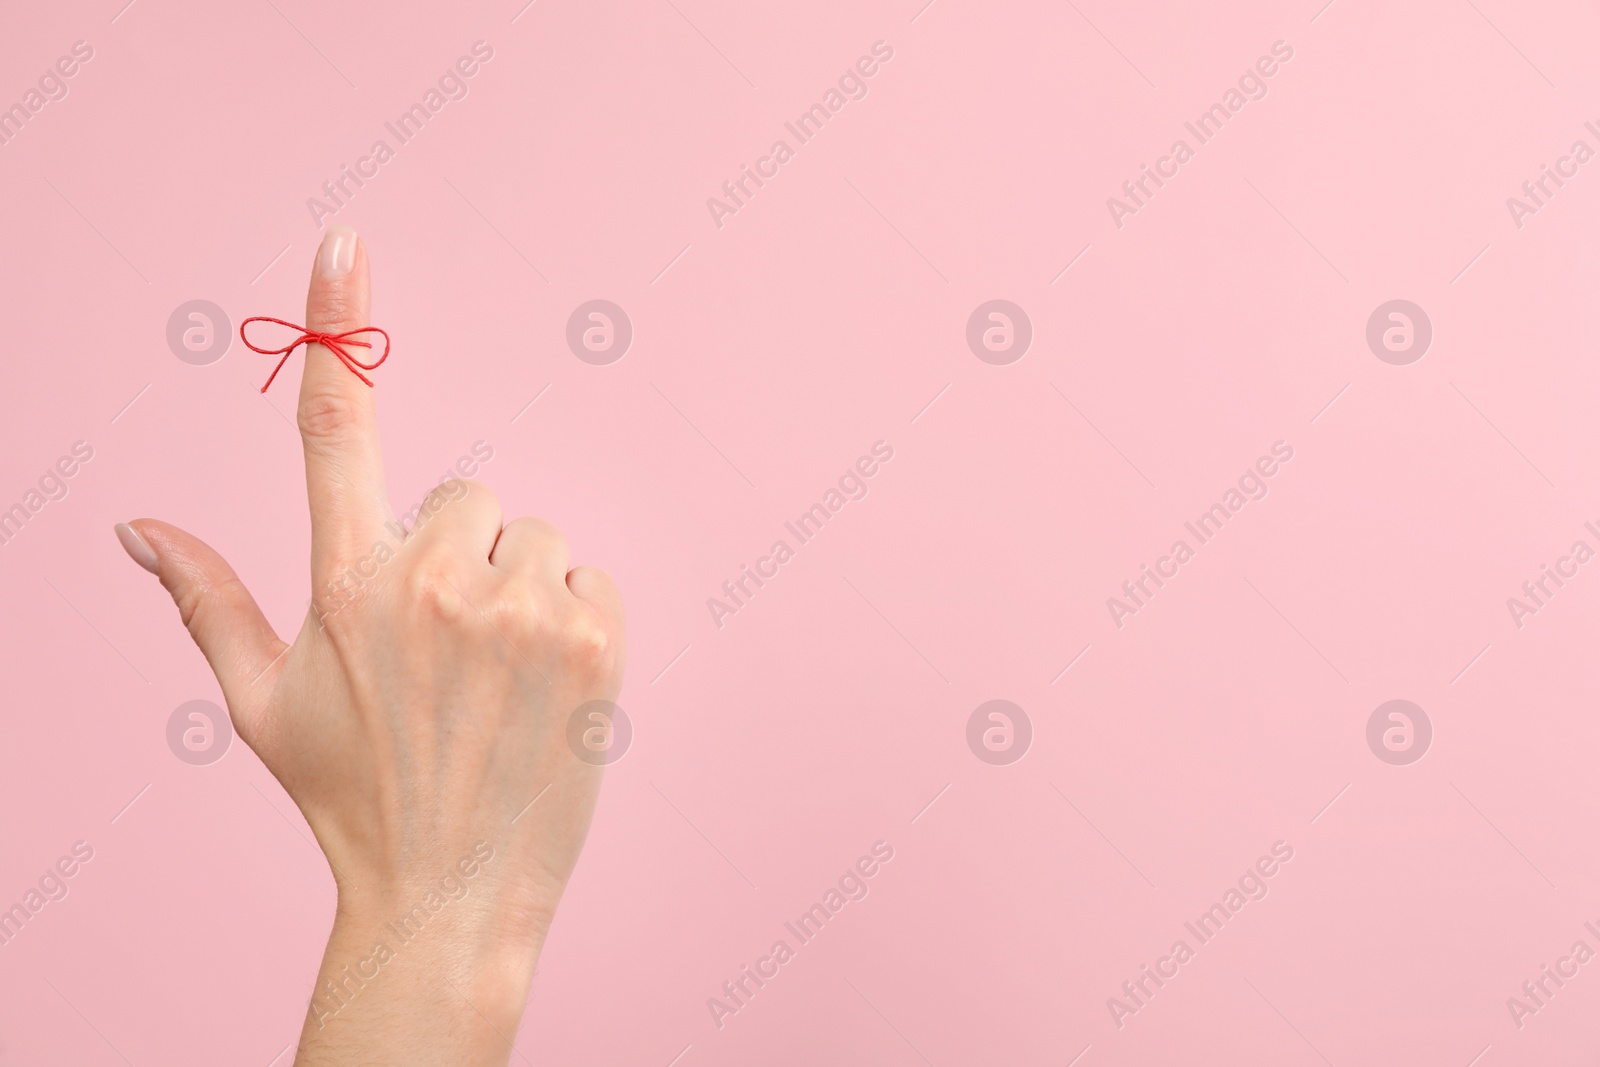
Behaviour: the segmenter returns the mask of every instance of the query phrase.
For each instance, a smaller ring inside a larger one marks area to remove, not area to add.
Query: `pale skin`
[[[481,483],[451,483],[431,493],[415,529],[401,542],[386,495],[374,393],[322,345],[306,350],[298,410],[310,509],[313,606],[291,645],[278,637],[241,580],[215,550],[164,521],[137,519],[116,531],[131,556],[158,576],[219,681],[236,730],[297,804],[328,859],[338,892],[335,916],[294,1062],[301,1067],[359,1064],[503,1065],[509,1061],[541,947],[584,842],[600,787],[600,769],[576,757],[568,743],[568,718],[587,701],[616,699],[624,664],[624,613],[617,586],[602,570],[571,566],[568,545],[553,525],[533,518],[505,522],[498,499]],[[307,301],[307,328],[332,334],[370,325],[370,266],[364,245],[349,228],[333,227],[316,256]],[[363,581],[337,598],[329,586],[360,562]]]

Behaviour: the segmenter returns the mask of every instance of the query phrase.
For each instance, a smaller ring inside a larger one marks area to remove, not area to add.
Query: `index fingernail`
[[[343,278],[353,267],[358,236],[352,228],[342,225],[335,225],[328,230],[319,249],[316,259],[316,271],[322,278],[329,279]]]

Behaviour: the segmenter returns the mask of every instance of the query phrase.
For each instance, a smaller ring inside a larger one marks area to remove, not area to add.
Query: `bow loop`
[[[390,339],[386,331],[376,327],[365,327],[334,334],[310,331],[306,327],[273,317],[255,316],[243,321],[240,326],[241,342],[259,354],[283,356],[260,391],[265,393],[294,350],[301,345],[321,344],[341,360],[347,368],[370,388],[374,383],[360,372],[374,370],[386,360],[390,351]],[[273,323],[299,332],[299,336],[285,346],[277,348],[265,348],[252,343],[246,335],[246,327],[253,322]],[[370,349],[374,347],[371,341],[353,339],[364,334],[377,334],[383,337],[383,352],[371,363],[363,362],[350,352],[347,345]]]

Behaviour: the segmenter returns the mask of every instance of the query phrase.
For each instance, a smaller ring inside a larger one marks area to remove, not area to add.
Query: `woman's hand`
[[[158,575],[220,682],[237,732],[295,800],[326,854],[338,888],[337,913],[303,1034],[297,1063],[507,1063],[541,945],[585,838],[600,786],[600,768],[576,757],[567,740],[569,719],[587,702],[614,700],[623,674],[624,609],[614,582],[599,569],[570,567],[568,545],[550,523],[525,517],[504,525],[499,500],[481,483],[447,482],[428,496],[415,530],[403,532],[388,506],[372,391],[322,346],[309,345],[298,407],[310,504],[313,606],[292,646],[280,640],[229,565],[203,542],[168,524],[143,518],[117,530],[130,555]],[[366,249],[352,230],[334,226],[318,251],[307,301],[308,330],[336,334],[369,325],[370,277]],[[600,723],[610,705],[596,704],[582,718]]]

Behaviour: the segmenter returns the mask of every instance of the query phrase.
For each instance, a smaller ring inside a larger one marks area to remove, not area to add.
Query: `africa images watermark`
[[[494,48],[484,41],[480,39],[471,45],[470,54],[460,56],[424,93],[420,101],[413,104],[394,121],[383,124],[396,141],[396,147],[381,138],[374,141],[366,154],[356,159],[354,165],[341,164],[338,176],[322,183],[323,199],[313,195],[305,204],[319,229],[323,227],[326,219],[342,210],[365,183],[379,175],[380,167],[396,157],[398,147],[409,143],[448,102],[464,99],[469,93],[469,80],[494,57]]]
[[[723,593],[727,599],[713,597],[707,598],[707,608],[716,627],[721,630],[725,616],[737,614],[766,582],[776,577],[782,565],[795,557],[797,546],[805,545],[822,530],[823,526],[850,501],[863,499],[868,493],[868,481],[894,456],[894,450],[885,440],[878,440],[872,445],[871,454],[862,456],[838,478],[836,487],[830,487],[820,500],[783,527],[796,540],[796,547],[781,538],[775,541],[767,554],[758,558],[753,566],[742,564],[738,577],[723,582]]]
[[[1198,547],[1206,544],[1220,532],[1225,524],[1249,502],[1264,499],[1269,493],[1268,481],[1294,456],[1294,449],[1287,442],[1280,440],[1273,444],[1270,455],[1263,455],[1223,494],[1221,501],[1212,505],[1195,519],[1184,523],[1184,528],[1197,541],[1194,547],[1181,537],[1173,543],[1168,554],[1157,558],[1154,567],[1142,563],[1139,577],[1123,582],[1122,589],[1125,599],[1115,596],[1107,598],[1106,605],[1117,630],[1123,628],[1126,617],[1138,614],[1165,584],[1179,574],[1181,566],[1194,558]]]
[[[1536,215],[1565,184],[1563,179],[1570,180],[1577,176],[1582,165],[1595,158],[1596,152],[1585,140],[1577,139],[1571,146],[1568,153],[1557,158],[1554,165],[1541,164],[1540,175],[1522,184],[1523,199],[1516,196],[1506,198],[1506,205],[1515,228],[1519,230],[1523,228],[1527,216]],[[1585,121],[1584,126],[1590,134],[1600,140],[1600,128],[1592,121]]]
[[[820,934],[826,924],[850,902],[865,899],[869,892],[869,882],[895,855],[893,847],[881,839],[872,845],[871,854],[861,856],[824,893],[820,902],[815,903],[795,920],[782,925],[796,943],[793,947],[783,937],[775,941],[767,954],[758,958],[753,966],[742,965],[736,977],[723,983],[723,997],[708,997],[706,1006],[717,1029],[723,1029],[726,1019],[746,1007],[757,992],[778,975],[782,966],[795,958],[798,949]]]
[[[50,903],[64,900],[70,891],[68,880],[74,877],[95,855],[93,847],[81,839],[73,844],[69,855],[63,855],[39,877],[36,887],[30,887],[23,895],[21,901],[0,912],[0,946],[7,945],[19,935],[23,927],[28,923]]]
[[[19,101],[7,107],[0,107],[0,145],[8,145],[49,102],[64,100],[69,93],[68,79],[74,77],[84,65],[94,58],[94,49],[88,42],[80,40],[71,45],[71,55],[62,55],[37,79],[36,86],[26,90]]]
[[[836,85],[825,90],[820,103],[814,103],[793,121],[785,121],[784,127],[794,138],[797,146],[807,144],[850,101],[863,99],[868,93],[868,82],[894,55],[894,49],[881,39],[872,44],[871,54],[862,56],[838,78]],[[737,214],[765,183],[778,175],[781,166],[794,158],[796,151],[784,138],[775,139],[767,154],[758,158],[753,167],[741,164],[739,177],[722,183],[723,198],[709,197],[706,206],[717,229],[723,228],[725,216]]]
[[[1507,597],[1506,606],[1517,629],[1524,629],[1526,617],[1536,615],[1556,594],[1569,581],[1577,577],[1581,566],[1596,556],[1595,550],[1585,540],[1577,539],[1566,554],[1558,557],[1553,564],[1541,564],[1539,575],[1522,583],[1522,596]],[[1600,542],[1600,531],[1593,522],[1585,522],[1584,528]]]
[[[1522,982],[1522,997],[1512,996],[1507,998],[1506,1005],[1512,1022],[1519,1031],[1525,1027],[1527,1018],[1538,1014],[1565,985],[1579,974],[1581,966],[1595,958],[1595,950],[1580,938],[1572,944],[1569,954],[1556,959],[1554,966],[1541,963],[1538,978]],[[1592,921],[1585,921],[1583,925],[1589,934],[1600,940],[1600,930]]]
[[[1269,893],[1268,879],[1273,878],[1294,856],[1294,848],[1282,839],[1271,845],[1270,855],[1260,856],[1222,896],[1221,901],[1213,904],[1194,921],[1185,921],[1184,928],[1197,942],[1193,947],[1183,937],[1175,940],[1168,954],[1158,958],[1153,965],[1142,965],[1138,976],[1122,984],[1123,997],[1111,996],[1106,1002],[1112,1021],[1119,1030],[1126,1026],[1125,1019],[1142,1011],[1166,983],[1178,976],[1183,966],[1194,959],[1198,949],[1216,938],[1227,923],[1244,909],[1247,903],[1263,900]]]
[[[494,848],[481,839],[440,879],[436,888],[432,888],[408,910],[383,926],[392,937],[393,944],[386,940],[375,943],[369,955],[343,967],[336,978],[326,978],[307,1007],[320,1029],[358,996],[398,955],[400,949],[421,935],[425,927],[436,918],[448,904],[465,898],[470,891],[469,883],[495,856]]]
[[[1294,49],[1284,41],[1273,42],[1270,55],[1263,55],[1238,78],[1237,85],[1226,90],[1219,103],[1214,103],[1193,121],[1184,123],[1185,128],[1197,143],[1193,147],[1183,138],[1173,141],[1168,154],[1157,158],[1153,168],[1141,163],[1139,177],[1123,182],[1122,191],[1127,200],[1112,196],[1106,202],[1111,220],[1119,230],[1124,226],[1124,217],[1137,214],[1164,184],[1178,175],[1181,167],[1195,157],[1198,146],[1203,146],[1220,133],[1225,125],[1251,101],[1264,99],[1269,93],[1267,81],[1278,72],[1280,63],[1288,63],[1294,56]]]
[[[31,487],[24,492],[19,502],[7,508],[0,504],[0,545],[8,545],[29,521],[50,503],[65,499],[69,492],[68,481],[78,473],[82,466],[94,458],[95,453],[92,445],[82,439],[73,443],[69,454],[62,455],[37,478],[36,487]]]

